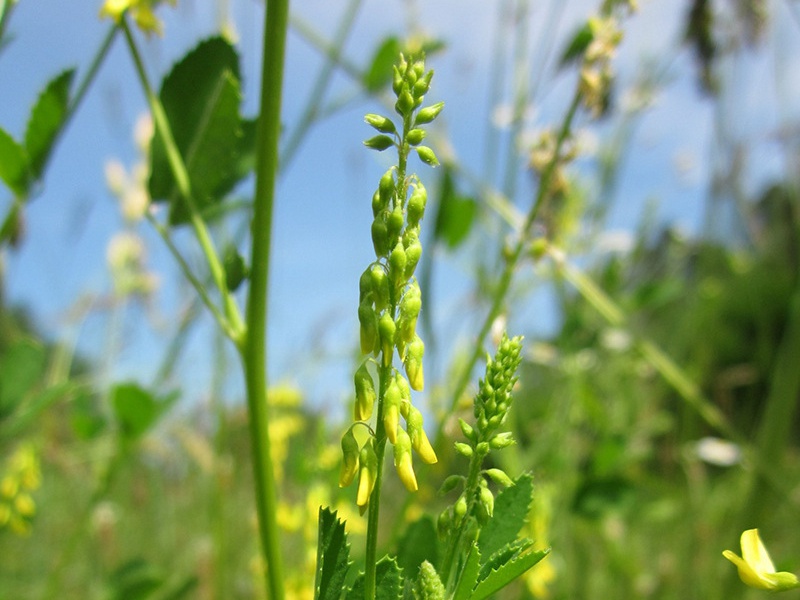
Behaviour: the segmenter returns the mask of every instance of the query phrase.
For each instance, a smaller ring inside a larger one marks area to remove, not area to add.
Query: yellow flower
[[[743,531],[741,538],[742,558],[728,550],[723,551],[723,556],[736,565],[741,580],[748,586],[759,589],[773,591],[783,591],[800,587],[800,582],[794,574],[787,572],[776,572],[772,561],[765,547],[760,539],[757,528]]]
[[[153,11],[155,7],[159,4],[160,0],[105,0],[100,10],[99,16],[102,18],[108,17],[119,23],[124,13],[129,10],[138,27],[147,34],[154,33],[161,35],[163,34],[163,29],[161,21],[156,17]],[[170,4],[174,5],[176,0],[169,0]]]

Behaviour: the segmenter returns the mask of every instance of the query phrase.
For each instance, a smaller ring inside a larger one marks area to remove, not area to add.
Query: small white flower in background
[[[131,294],[148,295],[157,288],[158,280],[156,276],[146,271],[144,267],[145,249],[143,242],[138,236],[130,232],[119,232],[112,237],[107,248],[107,261],[112,277],[115,290],[118,295],[123,296]]]
[[[714,466],[727,467],[740,463],[742,454],[739,446],[729,441],[714,437],[709,437],[701,438],[694,446],[694,452],[699,459]]]

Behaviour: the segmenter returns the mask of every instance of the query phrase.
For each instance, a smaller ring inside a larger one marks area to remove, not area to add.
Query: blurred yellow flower
[[[800,582],[794,574],[787,572],[776,572],[772,561],[765,547],[760,539],[757,528],[743,531],[741,538],[742,558],[728,550],[723,551],[723,556],[736,565],[741,580],[748,586],[759,589],[773,591],[783,591],[800,587]]]
[[[110,18],[119,23],[123,15],[126,11],[130,11],[131,15],[139,28],[147,34],[155,33],[159,35],[163,35],[163,27],[161,22],[154,14],[154,10],[161,0],[105,0],[100,10],[99,16],[102,18]],[[176,0],[168,0],[169,4],[175,6]]]

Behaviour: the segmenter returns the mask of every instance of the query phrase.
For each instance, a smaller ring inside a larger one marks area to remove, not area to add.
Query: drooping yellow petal
[[[767,550],[760,539],[757,528],[743,531],[740,541],[742,550],[742,558],[728,550],[723,551],[723,556],[737,566],[739,576],[743,583],[753,588],[772,591],[782,591],[800,587],[800,581],[793,573],[785,572],[777,572]]]

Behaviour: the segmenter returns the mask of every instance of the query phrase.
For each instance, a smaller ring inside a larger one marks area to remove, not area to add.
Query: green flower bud
[[[374,404],[377,397],[373,380],[367,368],[367,362],[365,360],[357,370],[354,376],[354,381],[356,397],[354,415],[355,421],[365,421],[369,419],[372,413]]]
[[[394,123],[387,117],[375,114],[367,114],[364,118],[366,123],[381,133],[390,134],[396,133],[396,129]]]
[[[359,479],[356,502],[362,515],[366,510],[377,479],[377,470],[378,460],[373,445],[373,441],[371,438],[361,450],[359,457]]]
[[[380,258],[385,256],[389,249],[389,239],[387,225],[384,219],[383,214],[379,214],[374,220],[371,227],[371,232],[374,250],[377,257]]]
[[[424,356],[424,342],[416,335],[413,340],[409,343],[404,359],[404,363],[405,369],[411,388],[417,391],[421,391],[424,387],[423,354]]]
[[[423,217],[427,199],[427,191],[422,184],[417,184],[407,203],[407,208],[408,220],[410,224],[418,224]]]
[[[367,268],[361,275],[359,281],[359,304],[368,303],[372,301],[373,293],[373,289],[371,273],[371,269]]]
[[[383,211],[385,207],[380,197],[380,194],[378,190],[376,190],[373,195],[371,204],[372,208],[373,216],[375,218]]]
[[[466,516],[468,506],[467,501],[463,493],[458,499],[453,507],[453,512],[454,520],[456,524],[460,523],[462,519]]]
[[[445,600],[446,592],[444,585],[434,567],[431,563],[425,559],[420,566],[418,579],[414,589],[414,596],[415,600]]]
[[[421,297],[417,294],[411,293],[412,287],[404,295],[399,306],[400,315],[398,325],[400,336],[404,342],[411,342],[416,336],[416,324],[421,308]]]
[[[362,354],[368,354],[374,351],[377,347],[378,335],[378,318],[370,303],[363,303],[359,305],[358,316],[360,324],[360,344]]]
[[[341,445],[343,456],[339,481],[339,487],[347,487],[353,482],[359,466],[359,449],[358,444],[351,427],[344,435],[341,440]]]
[[[410,437],[414,449],[425,463],[430,464],[435,464],[438,460],[423,428],[423,419],[422,415],[418,409],[412,405],[408,406],[408,414],[406,417],[406,430]]]
[[[363,142],[366,147],[379,151],[383,151],[395,145],[394,140],[390,137],[386,135],[377,135],[373,137],[368,139]]]
[[[381,264],[373,264],[369,272],[371,280],[372,294],[372,298],[375,305],[375,309],[379,311],[383,310],[389,303],[390,293],[388,277],[384,268]]]
[[[383,354],[383,365],[387,368],[391,363],[392,359],[395,334],[396,330],[396,326],[390,312],[384,312],[378,322],[378,332]]]
[[[489,442],[490,448],[495,449],[502,449],[510,446],[516,443],[511,432],[503,432],[494,436]]]
[[[418,128],[414,128],[409,131],[407,135],[406,140],[411,146],[416,146],[422,142],[426,135],[426,131],[422,129]]]
[[[391,379],[384,396],[383,405],[383,422],[386,435],[388,440],[393,444],[397,442],[399,426],[399,413],[402,397],[401,392],[395,380]]]
[[[410,403],[411,398],[411,394],[410,387],[407,380],[399,372],[395,374],[394,379],[400,391],[401,397],[401,413],[405,417],[407,414],[407,409],[404,410],[402,407],[404,403]]]
[[[425,163],[430,166],[435,167],[439,165],[439,162],[435,154],[432,149],[426,146],[419,146],[415,148],[420,159]]]
[[[389,168],[382,176],[379,183],[379,194],[384,207],[387,207],[395,192],[394,168]]]
[[[401,93],[404,81],[403,72],[396,64],[393,68],[393,80],[392,85],[394,94],[398,97]]]
[[[455,442],[454,445],[456,452],[467,458],[471,457],[473,453],[473,448],[468,444],[461,442]]]
[[[393,247],[403,228],[405,216],[402,207],[398,204],[388,216],[386,226],[387,224],[387,234],[392,246]]]
[[[494,505],[494,497],[491,491],[486,487],[481,486],[479,490],[479,501],[477,507],[478,508],[477,515],[478,519],[481,524],[485,524],[493,515]]]
[[[407,260],[405,250],[401,241],[398,241],[391,253],[389,258],[390,274],[393,284],[398,287],[402,285],[406,281],[405,276]]]
[[[415,103],[413,98],[406,84],[404,85],[395,104],[395,109],[397,113],[405,117],[414,109]]]
[[[474,443],[477,438],[475,431],[472,426],[467,423],[464,419],[459,418],[459,425],[463,434],[466,438]]]
[[[496,468],[492,468],[484,471],[484,474],[488,476],[491,480],[497,484],[506,487],[514,486],[514,482],[510,478],[503,470]]]
[[[415,126],[432,122],[437,117],[444,107],[443,101],[421,109],[417,114],[414,122]]]
[[[431,81],[433,74],[433,70],[427,72],[424,76],[422,76],[414,83],[413,90],[413,95],[417,98],[421,99],[429,90]]]
[[[446,538],[452,528],[453,520],[453,507],[449,507],[441,512],[437,519],[437,532],[440,538],[442,539]]]
[[[394,443],[394,462],[397,473],[407,490],[411,492],[417,491],[418,486],[413,467],[413,463],[411,453],[411,441],[407,433],[402,429],[397,428],[396,437]]]
[[[440,495],[444,495],[455,489],[457,486],[461,485],[465,482],[465,478],[460,475],[449,475],[442,484],[438,492]]]
[[[406,265],[405,276],[407,280],[412,277],[420,260],[422,252],[422,244],[417,240],[410,243],[406,248]]]

